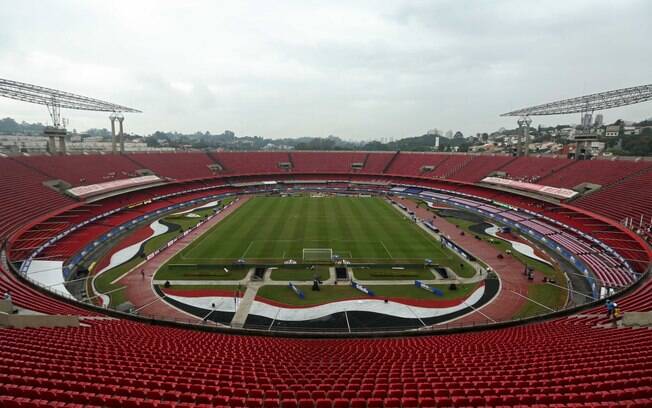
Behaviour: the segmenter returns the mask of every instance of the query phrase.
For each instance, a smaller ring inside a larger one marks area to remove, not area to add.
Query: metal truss
[[[529,116],[552,115],[578,113],[590,113],[599,110],[609,109],[652,100],[652,84],[645,85],[598,93],[583,96],[554,102],[525,108],[502,114],[501,116],[519,116],[524,117]]]
[[[132,108],[66,92],[44,87],[3,79],[0,78],[0,95],[9,98],[21,101],[44,105],[51,109],[54,107],[57,109],[65,108],[69,109],[95,111],[116,112],[130,112],[139,113],[140,111]]]

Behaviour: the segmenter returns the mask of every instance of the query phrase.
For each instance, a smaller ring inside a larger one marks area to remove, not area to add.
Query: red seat
[[[298,408],[314,408],[315,406],[315,402],[313,399],[307,398],[302,398],[298,400]]]
[[[269,399],[265,398],[263,402],[263,407],[266,408],[280,408],[280,400],[275,398]]]
[[[324,398],[321,398],[316,400],[315,408],[332,408],[333,404],[332,400]]]
[[[293,399],[282,399],[281,404],[281,408],[298,408],[297,400]]]

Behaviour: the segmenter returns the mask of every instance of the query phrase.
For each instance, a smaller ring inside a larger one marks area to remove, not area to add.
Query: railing
[[[57,297],[83,305],[88,309],[96,311],[101,311],[113,316],[160,324],[181,325],[185,327],[213,329],[219,331],[228,330],[232,332],[258,334],[265,333],[285,335],[317,335],[376,336],[406,334],[419,334],[426,333],[430,334],[503,327],[569,315],[601,304],[603,300],[597,300],[582,305],[520,319],[511,319],[498,321],[488,318],[483,322],[475,320],[471,323],[467,323],[452,321],[419,328],[412,326],[375,327],[372,331],[365,328],[345,328],[339,329],[307,327],[293,327],[291,332],[278,327],[266,326],[245,325],[245,328],[235,327],[210,321],[204,321],[197,318],[180,319],[162,316],[123,313],[114,309],[102,308],[78,301],[69,294],[58,291],[45,287],[28,276],[18,273],[12,264],[7,265],[22,279],[34,286],[53,294]],[[640,285],[648,276],[649,270],[633,284],[626,288],[621,288],[613,297],[618,297],[629,292]],[[4,249],[6,242],[2,244],[4,257]],[[328,190],[323,188],[317,190]]]

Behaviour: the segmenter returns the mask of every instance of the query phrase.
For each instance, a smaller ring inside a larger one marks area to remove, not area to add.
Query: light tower
[[[124,153],[124,141],[123,126],[124,116],[119,112],[113,112],[109,117],[111,123],[112,145],[112,154],[116,154],[117,150],[117,144],[119,143],[120,154]],[[119,127],[118,133],[116,136],[116,129],[115,122],[118,121]]]
[[[115,122],[117,118],[117,115],[114,111],[109,117],[109,118],[111,122],[112,152],[114,155],[116,152],[116,139]]]
[[[61,118],[61,108],[91,111],[113,112],[110,118],[112,123],[113,149],[114,154],[116,150],[115,137],[115,119],[120,122],[120,134],[123,135],[123,123],[124,117],[121,112],[128,112],[139,113],[140,111],[132,108],[58,90],[0,78],[0,95],[11,99],[38,104],[46,106],[51,117],[53,126],[46,127],[45,136],[49,138],[48,148],[51,154],[57,153],[55,139],[59,138],[60,153],[65,154],[66,123]]]
[[[529,156],[529,148],[530,140],[529,129],[532,121],[528,116],[524,116],[517,120],[519,128],[516,156]]]
[[[524,129],[520,121],[530,116],[553,115],[577,113],[581,113],[582,129],[575,139],[578,144],[578,151],[575,156],[576,159],[590,158],[590,149],[586,149],[592,141],[597,140],[597,136],[591,132],[590,126],[593,113],[599,110],[614,108],[628,105],[652,100],[652,84],[626,88],[587,95],[520,109],[506,113],[499,116],[517,116],[523,118],[518,121],[520,129]],[[579,152],[580,148],[585,149]]]
[[[119,129],[119,136],[120,150],[120,154],[124,154],[124,136],[123,125],[124,117],[122,114],[118,113]]]

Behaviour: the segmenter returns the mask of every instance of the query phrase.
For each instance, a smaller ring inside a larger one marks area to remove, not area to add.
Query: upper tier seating
[[[563,158],[537,157],[519,157],[498,169],[498,171],[505,172],[508,178],[520,180],[539,184],[542,178],[552,173],[557,171],[565,166],[572,165],[576,162]]]
[[[252,174],[263,174],[284,172],[284,170],[279,167],[279,163],[287,163],[291,161],[287,152],[218,152],[212,154],[224,168],[225,174],[241,174],[245,175]]]
[[[457,180],[471,182],[477,182],[488,176],[493,172],[516,159],[510,156],[497,156],[479,155],[472,157],[474,158],[470,161],[457,172],[453,174],[451,178]]]
[[[359,172],[369,174],[381,174],[392,158],[396,154],[393,152],[379,152],[377,153],[370,153],[368,154],[364,168]]]
[[[455,174],[463,169],[467,164],[473,160],[473,156],[466,155],[462,154],[457,154],[453,155],[449,155],[448,159],[435,169],[432,174],[435,177],[440,178],[451,179],[455,179]]]
[[[8,236],[9,232],[38,216],[73,203],[73,200],[44,186],[42,182],[50,178],[35,171],[12,159],[0,158],[0,241]]]
[[[390,166],[384,173],[394,175],[418,176],[422,175],[429,176],[433,174],[433,171],[427,172],[422,171],[423,166],[429,166],[435,169],[444,162],[451,156],[447,154],[434,154],[412,153],[400,152],[393,161]]]
[[[69,156],[29,156],[16,157],[15,159],[43,174],[49,176],[45,179],[60,179],[69,183],[74,186],[101,183],[117,179],[121,179],[135,176],[139,166],[122,155],[73,155]]]
[[[317,152],[290,152],[293,167],[293,171],[299,173],[348,173],[352,172],[352,163],[363,163],[367,153],[353,152],[334,152],[330,153],[327,160],[324,160],[323,153]]]
[[[215,174],[208,166],[216,163],[205,153],[178,153],[148,154],[140,153],[138,154],[130,154],[128,157],[140,164],[142,164],[142,168],[148,169],[160,176],[183,180],[210,177]]]
[[[572,188],[582,183],[587,182],[607,186],[651,166],[652,162],[648,161],[612,160],[584,160],[565,167],[541,179],[540,184],[548,185],[567,188]]]

